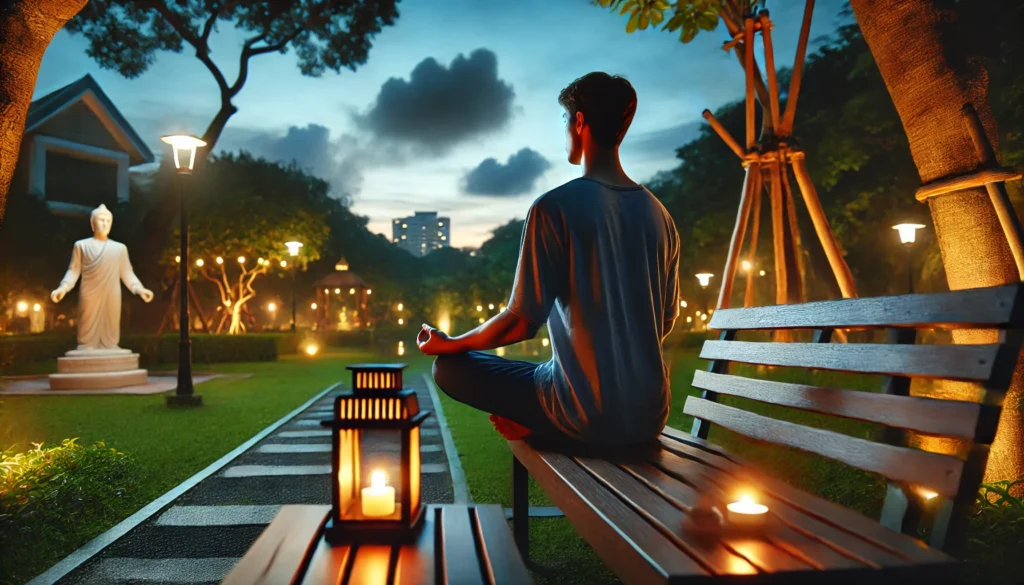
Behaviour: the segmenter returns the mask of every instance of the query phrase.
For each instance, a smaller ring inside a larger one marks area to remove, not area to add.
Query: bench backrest
[[[1014,285],[934,294],[854,299],[715,311],[709,327],[721,331],[720,339],[706,341],[699,356],[712,361],[708,371],[696,371],[692,385],[702,390],[701,398],[688,397],[683,411],[695,418],[692,434],[706,439],[711,422],[750,438],[807,451],[890,479],[881,523],[912,534],[926,515],[932,519],[931,546],[954,551],[962,544],[968,510],[974,503],[999,419],[1003,400],[1020,353],[1024,315],[1024,286]],[[886,375],[881,393],[819,387],[729,375],[731,362]],[[796,409],[884,425],[888,429],[878,442],[772,418],[716,402],[719,395],[731,395]],[[998,339],[983,345],[915,345],[918,329],[998,329]],[[976,385],[978,401],[960,401],[908,395],[912,378],[965,381]],[[906,431],[964,440],[970,445],[965,457],[934,453],[907,446]],[[813,330],[811,343],[737,341],[737,333],[762,330]],[[834,330],[889,330],[888,343],[831,343]]]

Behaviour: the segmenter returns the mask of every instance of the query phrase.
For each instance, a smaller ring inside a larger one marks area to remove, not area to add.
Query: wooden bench
[[[223,585],[529,585],[532,581],[515,545],[502,509],[496,505],[432,505],[427,507],[423,528],[416,542],[404,545],[364,544],[332,546],[323,539],[323,531],[331,506],[315,505],[287,505],[282,509],[224,580]]]
[[[560,452],[518,441],[508,442],[513,453],[513,529],[518,547],[528,556],[528,479],[531,475],[620,579],[627,583],[670,583],[745,574],[744,582],[822,582],[820,571],[830,571],[827,581],[889,583],[926,578],[947,583],[958,579],[954,554],[965,538],[967,513],[974,504],[1011,375],[1020,352],[1024,302],[1021,284],[948,293],[845,300],[715,311],[710,324],[721,336],[704,344],[700,357],[711,361],[707,371],[696,371],[692,384],[703,392],[686,400],[683,412],[696,418],[690,434],[666,428],[655,445],[627,454],[594,455]],[[749,438],[816,454],[887,478],[888,484],[881,522],[790,486],[757,470],[755,461],[748,463],[705,439],[712,423]],[[734,493],[737,488],[751,487],[764,498],[779,527],[769,534],[743,538],[725,533],[712,541],[691,529],[686,517],[708,492]],[[836,389],[729,375],[729,365],[733,362],[884,375],[879,393]],[[878,442],[769,417],[718,402],[720,396],[734,396],[793,409],[884,425]],[[999,342],[983,345],[915,345],[918,329],[999,329]],[[916,378],[972,382],[980,400],[972,402],[909,396],[910,382]],[[963,458],[927,452],[906,446],[906,431],[964,440],[968,444]],[[791,342],[749,341],[736,339],[741,332],[810,330],[809,342]],[[834,330],[882,331],[888,343],[829,343]],[[930,547],[913,537],[924,519],[930,524]]]

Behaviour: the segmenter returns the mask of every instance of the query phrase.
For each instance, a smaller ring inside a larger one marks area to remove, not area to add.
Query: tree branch
[[[156,11],[177,31],[179,35],[195,49],[197,58],[206,66],[213,76],[223,96],[229,92],[229,88],[223,74],[209,56],[209,50],[205,36],[201,38],[196,36],[190,28],[190,23],[185,22],[162,2],[154,0],[150,3]]]

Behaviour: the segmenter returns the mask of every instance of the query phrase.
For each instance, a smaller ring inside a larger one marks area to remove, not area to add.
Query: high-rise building
[[[415,212],[413,216],[393,220],[393,242],[402,248],[417,256],[423,256],[435,250],[450,246],[450,217],[438,217],[437,212]]]

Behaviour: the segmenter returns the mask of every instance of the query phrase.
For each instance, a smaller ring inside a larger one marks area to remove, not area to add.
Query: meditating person
[[[531,205],[525,222],[513,288],[507,309],[473,330],[455,337],[424,324],[416,340],[423,354],[437,356],[432,370],[437,386],[454,399],[492,414],[497,429],[510,439],[532,434],[556,435],[576,441],[605,445],[631,445],[655,439],[667,421],[670,398],[669,373],[663,358],[662,343],[678,316],[678,276],[679,238],[672,218],[655,196],[625,175],[617,150],[635,114],[637,97],[628,80],[596,71],[574,81],[558,95],[566,123],[566,148],[570,164],[583,165],[583,175],[542,195]],[[509,360],[482,352],[533,338],[546,321],[551,342],[552,360],[539,364]]]

